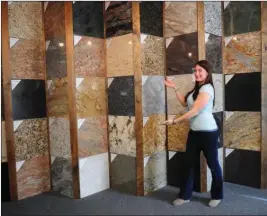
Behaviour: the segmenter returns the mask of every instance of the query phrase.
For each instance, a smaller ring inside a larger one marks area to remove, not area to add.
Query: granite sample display
[[[109,85],[108,92],[108,99],[109,115],[130,116],[134,116],[135,114],[135,108],[134,87],[134,77],[132,76],[128,76],[124,77],[108,78]]]
[[[77,116],[80,118],[86,118],[92,116],[102,116],[106,115],[106,99],[105,82],[105,78],[95,77],[96,78],[91,77],[88,77],[84,78],[77,78],[76,81],[76,100]]]
[[[12,65],[11,69],[12,71],[12,79],[36,79],[43,80],[45,77],[45,69],[44,42],[41,40],[35,39],[37,40],[28,40],[20,39],[11,47],[10,52],[10,65]]]
[[[133,54],[134,56],[133,49],[133,35],[131,34],[127,34],[125,35],[116,37],[108,39],[107,40],[107,75],[108,77],[123,76],[132,75],[134,74],[133,67]]]
[[[155,115],[148,117],[144,117],[143,120],[143,142],[144,156],[149,156],[155,153],[165,151],[166,149],[166,127],[165,125],[161,125],[165,120],[166,119],[164,114],[160,115]]]
[[[193,32],[195,33],[186,34],[166,39],[166,56],[167,74],[168,76],[173,75],[188,74],[192,74],[192,69],[194,65],[198,60],[198,36],[197,32]]]
[[[228,36],[245,33],[256,31],[260,31],[261,27],[261,2],[224,2],[224,10],[223,14],[224,20],[224,36]]]
[[[226,82],[225,91],[225,111],[261,111],[261,73],[259,72],[255,72],[253,73],[249,73],[230,75],[225,75],[225,84]]]
[[[56,157],[52,160],[51,161],[52,165],[51,166],[52,186],[53,191],[56,191],[63,195],[70,197],[73,197],[73,191],[72,172],[72,168],[71,159],[67,159],[59,157]]]
[[[259,151],[261,150],[261,113],[259,112],[227,112],[225,113],[226,117],[224,125],[224,146],[229,148],[240,149]]]
[[[1,201],[4,202],[9,202],[11,201],[10,190],[9,172],[8,166],[8,162],[2,162],[1,165]]]
[[[227,149],[226,147],[225,152],[226,150],[225,161],[225,181],[228,182],[232,183],[251,187],[260,188],[261,170],[260,165],[261,157],[261,153],[256,151],[244,150],[239,150]]]
[[[254,32],[250,33],[242,34],[225,38],[224,59],[224,73],[229,74],[242,73],[257,72],[261,71],[261,32]]]
[[[56,38],[58,39],[53,39],[46,42],[47,49],[46,50],[46,64],[47,78],[48,80],[57,79],[63,78],[67,76],[66,48],[65,47],[65,38]]]
[[[105,67],[105,46],[104,39],[95,38],[91,37],[82,37],[75,35],[74,36],[74,65],[76,77],[84,77],[91,76],[104,77],[106,76]],[[76,2],[79,3],[84,3],[82,2]]]
[[[88,157],[81,159],[79,159],[79,165],[80,193],[80,198],[83,198],[90,195],[107,189],[110,187],[109,178],[109,164],[108,153],[103,153],[105,154],[101,154]]]
[[[27,160],[28,160],[35,157],[46,155],[48,155],[48,139],[47,122],[47,118],[42,118],[44,119],[30,119],[18,121],[13,121],[14,127],[13,125],[14,131],[14,137],[16,157],[16,161]]]
[[[73,12],[73,32],[75,33],[73,34],[99,38],[104,38],[104,27],[103,10],[103,6],[104,2],[95,2],[85,1],[83,2],[75,1],[72,6]]]
[[[165,5],[165,30],[164,28],[165,33],[164,37],[166,38],[180,35],[192,33],[197,31],[197,6],[196,2],[166,2]]]
[[[209,63],[211,68],[211,72],[214,73],[218,74],[222,74],[222,37],[211,34],[205,33],[205,45],[206,55],[206,59]]]
[[[47,155],[43,155],[45,156],[41,156],[35,157],[25,161],[17,162],[17,181],[18,199],[20,200],[31,196],[50,191],[51,190],[50,179],[49,160],[49,156]],[[20,168],[18,166],[19,164]]]
[[[163,38],[158,37],[144,34],[141,34],[141,66],[142,74],[145,75],[160,75],[164,76],[165,73],[164,68],[164,51],[165,49],[164,42]]]
[[[107,38],[127,34],[132,32],[132,2],[125,2],[113,1],[111,2],[106,2],[106,6],[105,8],[106,10],[104,16],[106,32],[106,36]]]
[[[70,131],[69,120],[64,118],[55,118],[51,117],[53,118],[49,118],[49,132],[50,150],[50,154],[53,156],[64,158],[71,158],[71,152],[70,135]]]
[[[218,129],[219,133],[218,142],[218,148],[224,147],[223,146],[223,118],[224,112],[217,112],[213,113],[213,116],[216,122]]]
[[[222,36],[222,3],[218,1],[218,2],[207,1],[205,2],[204,3],[204,10],[205,28],[205,32],[215,35],[220,36]]]
[[[5,131],[5,121],[1,121],[1,162],[4,163],[2,162],[7,162],[7,148]]]
[[[108,152],[107,128],[107,117],[105,116],[100,116],[98,117],[92,117],[84,119],[78,119],[78,141],[79,153],[79,157],[82,158],[94,155]]]
[[[109,116],[109,138],[110,152],[112,153],[130,156],[136,157],[136,146],[135,125],[135,117],[117,116]]]
[[[13,119],[15,120],[28,119],[37,118],[41,118],[46,117],[46,101],[45,84],[44,80],[12,80],[12,103]]]
[[[163,2],[146,2],[142,1],[141,3],[140,1],[140,29],[141,33],[143,33],[156,36],[163,37]]]
[[[223,74],[212,74],[213,82],[215,93],[215,103],[213,108],[213,112],[219,112],[223,111],[224,103],[224,97],[223,93],[224,91]]]
[[[144,165],[144,186],[145,194],[155,191],[167,185],[167,152],[163,152],[157,153],[153,155],[143,159],[148,162]]]
[[[156,114],[164,114],[165,112],[165,95],[164,80],[164,76],[142,76],[142,102],[143,116],[145,117],[150,116]]]
[[[61,78],[63,79],[48,80],[47,83],[47,102],[48,116],[51,117],[63,117],[68,116],[68,108],[69,110],[68,101],[68,89],[69,87],[67,82],[67,78]]]
[[[33,40],[40,39],[43,37],[42,26],[42,3],[40,2],[12,2],[12,3],[8,5],[8,21],[9,33],[9,37],[23,39]]]

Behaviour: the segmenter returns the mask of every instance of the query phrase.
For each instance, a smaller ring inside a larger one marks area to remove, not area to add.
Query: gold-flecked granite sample
[[[154,115],[152,116],[143,118],[143,125],[144,123],[143,132],[143,140],[144,152],[144,156],[152,155],[152,154],[166,150],[166,144],[165,146],[166,140],[166,126],[164,125],[160,125],[161,122],[162,124],[165,120],[165,115]]]
[[[42,2],[13,2],[8,6],[8,10],[9,20],[8,18],[9,26],[9,37],[24,39],[42,39],[43,35],[42,18]]]
[[[105,55],[104,57],[105,52],[104,39],[88,37],[82,37],[82,38],[74,48],[74,57],[75,71],[76,77],[83,77],[90,76],[105,77],[106,73],[105,72]]]
[[[223,59],[224,57],[224,73],[228,74],[252,72],[261,72],[261,32],[251,32],[249,33],[236,35],[229,37],[225,38],[225,45]]]
[[[182,74],[184,75],[169,76],[168,75],[167,80],[172,80],[176,85],[180,94],[186,95],[187,93],[188,92],[193,89],[194,85],[193,78],[193,74]],[[187,108],[182,106],[178,100],[175,93],[174,89],[168,87],[167,90],[167,105],[168,115],[182,114],[186,112],[187,110]]]
[[[164,38],[175,36],[191,33],[197,31],[197,6],[196,2],[166,2],[165,11],[165,33]]]
[[[82,119],[78,119],[78,127],[79,125],[81,120],[82,122],[78,130],[78,139],[79,153],[79,157],[82,158],[94,155],[103,153],[108,152],[107,128],[107,120],[106,116],[101,116],[97,117],[93,117],[87,118],[82,121]]]
[[[10,65],[12,65],[11,70],[12,68],[12,79],[37,79],[41,80],[45,78],[45,63],[44,54],[45,50],[44,43],[42,40],[28,40],[20,39],[10,50]]]
[[[136,155],[136,146],[135,125],[135,117],[119,116],[109,116],[109,132],[110,152],[113,153],[123,155],[131,156],[135,157]]]
[[[61,78],[63,79],[48,80],[47,83],[48,87],[47,96],[47,102],[48,116],[51,117],[61,117],[68,116],[68,87],[67,78]]]
[[[2,141],[1,146],[2,146],[1,151],[1,162],[7,162],[7,148],[6,144],[5,131],[5,121],[1,121],[1,143]]]
[[[107,39],[107,76],[110,77],[123,76],[132,75],[134,74],[133,67],[133,38],[132,34],[128,34],[126,35],[120,36]]]
[[[14,132],[14,136],[16,153],[16,161],[19,161],[29,159],[38,156],[40,156],[48,154],[48,138],[47,123],[47,119],[45,118],[43,119],[32,119],[22,120],[18,127]],[[16,122],[20,122],[15,120],[14,125],[16,125]]]
[[[224,122],[224,142],[223,142],[225,147],[237,149],[244,149],[249,150],[260,151],[261,147],[261,113],[259,112],[225,112],[226,114],[226,118]]]
[[[106,99],[105,82],[105,78],[97,77],[85,77],[77,88],[76,102],[77,110],[77,116],[80,118],[84,118],[92,116],[102,116],[106,115]],[[77,79],[76,82],[77,84]]]
[[[163,38],[150,35],[146,35],[144,34],[140,37],[142,38],[143,36],[144,40],[141,44],[141,66],[142,74],[145,75],[164,75],[164,51],[165,49],[164,42]]]
[[[177,125],[168,126],[168,150],[171,151],[182,151],[182,152],[186,150],[186,145],[189,129],[189,122],[184,122]],[[173,119],[174,116],[168,116],[168,119]],[[175,118],[181,117],[180,116],[180,115],[176,115]]]

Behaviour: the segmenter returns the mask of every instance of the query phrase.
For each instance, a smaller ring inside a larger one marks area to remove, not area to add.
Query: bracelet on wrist
[[[176,93],[179,89],[177,88],[176,88],[174,89]]]

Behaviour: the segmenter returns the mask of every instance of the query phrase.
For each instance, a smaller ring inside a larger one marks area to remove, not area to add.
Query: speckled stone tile
[[[109,136],[110,152],[112,153],[130,156],[136,157],[136,146],[135,125],[135,117],[117,116],[109,116]]]
[[[252,32],[254,33],[249,33],[237,35],[225,38],[225,45],[223,59],[224,57],[224,73],[229,74],[241,73],[256,72],[261,71],[261,32]]]
[[[97,77],[91,78],[93,77],[88,77],[84,78],[77,78],[76,81],[76,100],[77,116],[80,118],[86,118],[92,116],[102,116],[106,115],[106,99],[105,82],[105,78]]]
[[[1,121],[1,147],[2,145],[1,150],[1,162],[4,163],[2,162],[7,162],[7,149],[6,140],[5,136],[6,138],[5,131],[5,121]]]
[[[164,114],[165,112],[165,95],[164,80],[164,76],[143,76],[142,79],[142,102],[143,116],[145,117],[150,116],[154,114]]]
[[[223,111],[224,105],[224,96],[223,92],[224,92],[223,74],[212,74],[213,82],[215,93],[215,106],[213,108],[213,112],[219,112]]]
[[[225,114],[226,116],[224,126],[224,146],[226,147],[238,149],[244,149],[249,150],[260,151],[261,147],[261,113],[259,112],[226,112]]]
[[[84,119],[78,119],[78,139],[79,153],[79,157],[82,158],[94,155],[103,153],[108,152],[107,128],[107,117],[105,116],[101,116],[97,117],[92,117]]]
[[[108,39],[107,40],[107,76],[110,77],[123,76],[132,75],[134,74],[133,67],[133,59],[134,61],[133,54],[133,35],[131,34],[126,34],[126,35],[115,37]]]
[[[47,123],[47,119],[45,118],[43,119],[30,119],[18,121],[14,121],[14,138],[16,154],[16,161],[26,160],[31,158],[48,154],[48,138]]]
[[[204,10],[205,28],[205,32],[213,34],[218,36],[222,36],[222,7],[221,2],[214,2],[210,1],[208,2],[204,2]]]
[[[190,33],[198,31],[197,30],[197,7],[196,2],[166,2],[165,7],[165,33],[164,37],[167,37],[165,38],[181,35]]]
[[[141,34],[141,66],[142,74],[145,75],[160,75],[164,76],[165,73],[164,68],[165,60],[164,53],[165,51],[164,42],[163,38],[158,37],[144,34]]]
[[[215,120],[218,127],[219,132],[218,143],[218,148],[224,147],[223,146],[223,125],[224,113],[223,111],[221,112],[217,112],[213,113],[213,116]]]
[[[42,3],[40,2],[11,2],[13,3],[8,5],[8,11],[9,19],[8,17],[9,31],[9,37],[24,39],[28,39],[28,40],[32,39],[37,40],[42,38],[43,36],[42,25]]]
[[[158,152],[161,152],[166,150],[166,126],[164,125],[159,125],[165,121],[165,115],[154,115],[152,116],[143,118],[143,140],[144,156],[148,156]]]
[[[76,77],[84,77],[91,76],[104,77],[106,76],[105,65],[105,48],[104,39],[95,38],[91,37],[84,37],[74,36],[75,43],[77,39],[77,44],[73,43],[75,44],[74,51],[74,57],[75,71]]]
[[[17,172],[17,182],[18,198],[19,200],[39,194],[50,191],[51,190],[50,179],[49,161],[49,157],[48,155],[45,155],[41,156],[35,157],[25,161],[21,167]]]

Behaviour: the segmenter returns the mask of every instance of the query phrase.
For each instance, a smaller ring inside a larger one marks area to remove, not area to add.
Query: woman
[[[208,206],[213,207],[218,205],[223,197],[223,183],[221,167],[220,167],[218,159],[217,143],[219,134],[217,125],[212,113],[215,97],[215,93],[212,78],[212,76],[208,62],[205,60],[201,60],[195,64],[194,70],[195,82],[194,88],[184,96],[178,92],[178,90],[173,82],[169,81],[165,81],[165,84],[169,87],[174,89],[178,99],[182,105],[189,108],[189,111],[177,119],[173,119],[165,121],[166,125],[178,124],[181,122],[188,120],[190,121],[190,130],[188,135],[183,176],[182,175],[179,197],[172,203],[175,205],[180,205],[189,202],[192,196],[193,182],[193,178],[195,159],[202,150],[212,174],[211,199]]]

